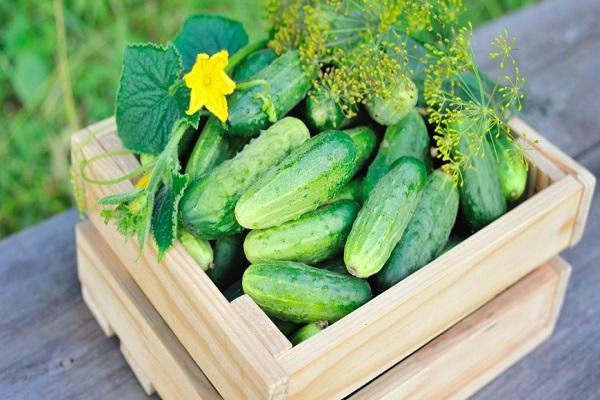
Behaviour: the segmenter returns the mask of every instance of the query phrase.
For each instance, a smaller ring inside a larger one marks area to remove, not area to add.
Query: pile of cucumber
[[[490,155],[492,148],[503,146],[510,152],[511,142],[487,143],[473,158],[474,168],[462,171],[463,181],[459,186],[430,157],[430,135],[424,119],[415,107],[418,98],[413,82],[399,84],[392,99],[377,101],[353,118],[346,118],[335,102],[318,94],[308,96],[312,80],[311,72],[302,68],[297,52],[291,51],[278,57],[268,49],[249,56],[234,73],[236,81],[259,79],[267,81],[277,121],[273,123],[259,96],[260,87],[236,91],[229,99],[230,116],[226,125],[211,117],[205,124],[187,162],[186,171],[192,180],[181,201],[180,215],[185,234],[181,239],[194,257],[203,258],[203,251],[211,251],[212,265],[206,272],[230,301],[243,293],[250,296],[296,344],[343,317],[427,264],[467,234],[483,227],[506,212],[507,204],[516,202],[524,191],[526,175],[510,158]],[[470,151],[466,140],[458,146],[463,151]]]

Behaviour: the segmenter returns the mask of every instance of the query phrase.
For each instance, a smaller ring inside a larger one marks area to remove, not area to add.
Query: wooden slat
[[[293,348],[279,359],[290,376],[289,398],[309,398],[342,396],[349,393],[398,362],[525,275],[538,265],[569,245],[582,187],[573,177],[568,176],[533,197],[403,281],[314,337]]]
[[[554,259],[549,263],[538,268],[509,289],[447,331],[349,398],[353,400],[380,399],[465,399],[530,351],[551,334],[561,307],[570,268],[562,259]]]
[[[292,348],[292,344],[281,332],[277,327],[259,307],[249,296],[243,295],[231,302],[231,304],[240,317],[246,322],[249,328],[275,357]]]
[[[79,275],[83,286],[97,298],[102,298],[102,308],[100,313],[113,327],[121,342],[121,348],[125,350],[124,354],[147,393],[151,393],[154,388],[166,399],[220,399],[219,395],[156,311],[130,276],[123,269],[120,262],[90,222],[78,224],[77,231]]]

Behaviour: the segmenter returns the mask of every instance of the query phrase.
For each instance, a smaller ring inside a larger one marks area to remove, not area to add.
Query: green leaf
[[[157,154],[161,152],[167,144],[175,121],[184,116],[189,102],[189,91],[180,85],[180,76],[182,72],[181,58],[176,49],[172,45],[166,48],[152,44],[130,45],[125,50],[122,75],[116,101],[116,121],[119,135],[127,148],[133,151],[142,153]],[[193,117],[197,124],[198,114]]]
[[[188,174],[182,175],[176,172],[172,172],[170,185],[164,185],[158,192],[155,200],[152,221],[152,231],[159,250],[159,263],[165,253],[173,244],[176,238],[177,232],[179,202],[189,182],[189,178]]]
[[[227,50],[230,56],[248,43],[248,37],[244,29],[242,24],[237,21],[218,16],[201,15],[198,15],[187,18],[181,31],[175,39],[174,44],[182,57],[184,70],[189,72],[195,62],[197,54],[204,53],[211,55],[223,50]]]

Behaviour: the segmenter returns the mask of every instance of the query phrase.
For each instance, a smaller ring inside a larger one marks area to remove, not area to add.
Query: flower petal
[[[210,66],[209,68],[214,71],[222,71],[228,64],[228,52],[227,50],[223,50],[211,56],[208,62]]]
[[[219,118],[220,122],[225,122],[228,117],[228,113],[227,102],[225,96],[220,95],[211,93],[207,99],[206,106],[209,111]]]
[[[206,96],[204,96],[202,90],[198,88],[192,88],[190,95],[190,103],[187,111],[186,112],[187,115],[192,115],[198,111],[202,109],[205,104]]]

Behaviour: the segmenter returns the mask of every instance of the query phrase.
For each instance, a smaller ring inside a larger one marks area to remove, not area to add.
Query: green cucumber
[[[253,80],[263,80],[269,84],[268,95],[272,101],[276,118],[280,119],[284,116],[305,98],[312,84],[312,75],[304,69],[297,51],[289,51],[276,59],[268,66],[253,76]],[[249,88],[237,90],[228,98],[229,112],[227,131],[233,135],[255,136],[258,131],[267,127],[271,122],[264,101],[259,96],[264,92],[264,85],[256,85]]]
[[[371,159],[375,152],[378,141],[376,134],[370,127],[364,126],[360,126],[355,128],[344,130],[343,132],[349,135],[353,140],[356,150],[355,174],[361,170]]]
[[[375,186],[381,177],[387,173],[394,162],[401,157],[408,156],[415,158],[425,163],[429,158],[429,137],[426,125],[421,115],[416,110],[412,110],[398,123],[387,128],[375,158],[369,166],[366,176],[363,182],[363,190],[364,198],[368,197],[368,195]]]
[[[363,193],[362,178],[355,178],[344,186],[329,202],[329,204],[342,200],[352,200],[358,203],[362,203],[362,191]]]
[[[227,289],[223,291],[223,294],[226,299],[230,302],[243,295],[244,295],[241,278],[240,279],[231,284]]]
[[[381,290],[387,289],[427,264],[441,253],[448,239],[457,217],[459,202],[459,196],[457,186],[452,177],[442,171],[434,171],[429,177],[427,183],[424,188],[415,211],[404,233],[383,268],[375,277],[376,286]]]
[[[305,118],[309,127],[318,132],[334,129],[340,129],[343,125],[349,121],[345,116],[341,108],[333,98],[323,93],[313,93],[306,97],[305,112]]]
[[[478,230],[495,220],[505,213],[507,209],[507,205],[501,185],[497,167],[491,147],[484,136],[485,132],[474,122],[465,119],[456,123],[455,130],[461,133],[457,147],[457,151],[468,158],[468,163],[460,169],[462,181],[459,187],[461,211],[471,229]]]
[[[305,214],[295,220],[286,222],[281,225],[261,230],[251,230],[244,241],[244,249],[246,257],[251,263],[276,260],[292,260],[310,264],[319,262],[334,256],[342,251],[346,239],[360,207],[355,201],[344,200],[324,206],[314,211]]]
[[[214,260],[212,268],[209,268],[206,272],[209,277],[215,284],[218,288],[223,289],[227,287],[233,282],[241,278],[246,262],[243,253],[243,238],[241,234],[218,238],[214,244]]]
[[[216,117],[210,117],[205,124],[188,160],[185,171],[190,177],[190,183],[196,180],[202,175],[210,171],[222,162],[234,156],[234,150],[225,136],[225,131]]]
[[[344,261],[348,270],[352,275],[362,278],[368,277],[380,271],[389,257],[395,246],[401,238],[417,206],[422,191],[427,179],[427,173],[425,165],[420,161],[411,157],[402,157],[389,172],[380,179],[361,210],[360,210],[347,240],[344,252]]]
[[[490,139],[490,143],[493,147],[501,186],[506,200],[509,204],[516,203],[522,196],[525,191],[527,182],[528,168],[521,155],[512,142],[506,133],[500,133],[495,135],[493,139]]]
[[[265,229],[295,219],[308,212],[313,210],[326,203],[338,193],[350,180],[353,174],[356,155],[354,143],[348,135],[340,131],[329,131],[312,138],[296,149],[278,165],[267,172],[242,195],[235,209],[235,216],[241,225],[250,229]]]
[[[294,346],[306,340],[320,332],[328,326],[328,323],[325,321],[316,321],[303,326],[292,335],[290,339],[291,342]]]
[[[328,321],[332,322],[340,319],[370,300],[373,294],[367,281],[347,275],[343,275],[291,261],[270,261],[251,265],[245,272],[242,281],[244,292],[250,296],[268,315],[283,320],[300,323],[306,323],[318,321]]]
[[[418,93],[417,88],[413,81],[408,78],[405,78],[396,83],[391,89],[391,95],[387,98],[375,97],[366,107],[371,118],[381,125],[390,126],[400,122],[410,111],[414,109],[418,99]]]
[[[190,184],[181,201],[180,207],[183,226],[191,233],[200,238],[211,239],[227,236],[241,232],[242,228],[236,221],[234,213],[235,206],[242,193],[270,168],[284,158],[294,149],[298,147],[309,138],[309,132],[305,125],[298,119],[291,117],[286,117],[261,134],[258,138],[254,139],[239,153],[232,159],[225,161],[200,179]]]
[[[276,53],[271,49],[265,48],[256,51],[248,56],[236,69],[233,77],[236,82],[245,82],[270,65],[277,57]]]
[[[210,244],[207,240],[199,239],[195,237],[184,229],[178,229],[178,238],[180,242],[193,259],[197,262],[204,272],[213,267],[214,260],[214,255],[213,250]]]

